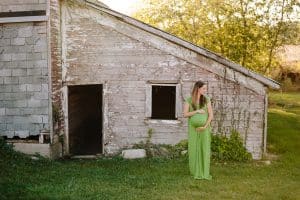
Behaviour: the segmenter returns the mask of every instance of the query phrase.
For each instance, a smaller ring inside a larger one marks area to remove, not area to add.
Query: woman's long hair
[[[201,94],[199,101],[200,102],[197,102],[198,88],[201,88],[204,84],[205,86],[205,83],[201,81],[197,81],[194,85],[191,96],[192,96],[192,106],[195,111],[196,109],[196,104],[199,104],[201,109],[206,103],[206,99],[203,94],[202,96]]]

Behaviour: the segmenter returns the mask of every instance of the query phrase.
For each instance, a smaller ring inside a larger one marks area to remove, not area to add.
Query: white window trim
[[[182,124],[182,121],[177,119],[173,120],[161,119],[154,119],[148,118],[144,120],[145,124],[166,124],[173,125]]]
[[[158,83],[158,81],[155,81],[155,83],[152,83],[150,82],[146,84],[146,92],[145,111],[145,122],[148,123],[152,123],[156,124],[157,123],[176,124],[183,123],[179,119],[182,114],[182,109],[181,94],[181,84],[179,83],[167,83],[161,82],[163,83]],[[176,88],[176,93],[175,114],[175,118],[177,119],[161,119],[163,120],[157,119],[152,119],[152,86],[175,86]]]

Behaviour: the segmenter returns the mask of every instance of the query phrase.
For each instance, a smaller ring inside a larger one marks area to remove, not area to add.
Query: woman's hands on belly
[[[206,114],[200,114],[198,113],[194,115],[190,118],[191,125],[195,127],[201,127],[205,126],[207,119],[208,118]]]

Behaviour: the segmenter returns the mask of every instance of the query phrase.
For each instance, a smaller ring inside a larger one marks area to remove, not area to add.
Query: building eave
[[[155,35],[160,37],[164,39],[188,49],[194,52],[206,57],[222,64],[230,68],[256,80],[266,86],[275,89],[280,89],[280,83],[272,79],[250,70],[244,67],[225,58],[220,55],[202,47],[196,45],[178,37],[166,32],[145,23],[133,18],[113,10],[107,7],[103,7],[102,5],[90,0],[85,0],[86,4],[93,7],[98,9],[107,14],[113,16],[126,23],[138,28]]]

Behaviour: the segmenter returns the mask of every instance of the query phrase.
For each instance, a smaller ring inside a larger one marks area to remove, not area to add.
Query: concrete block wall
[[[48,77],[47,46],[46,22],[28,22],[24,23],[0,24],[0,135],[10,138],[17,136],[24,138],[30,135],[38,135],[42,129],[49,129],[49,119],[48,115],[49,111]]]
[[[42,10],[46,10],[46,8],[47,0],[1,0],[0,3],[0,12],[10,12],[27,11]]]

